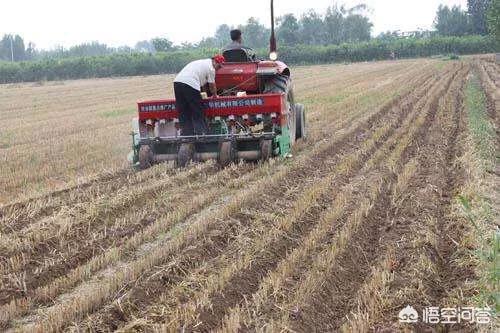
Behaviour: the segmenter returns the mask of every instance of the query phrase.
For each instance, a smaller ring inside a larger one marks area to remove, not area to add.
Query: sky
[[[20,34],[26,42],[34,42],[37,48],[49,49],[59,46],[68,47],[85,42],[98,41],[113,46],[129,45],[134,46],[137,41],[150,39],[154,37],[166,37],[178,45],[184,41],[197,42],[203,37],[213,35],[217,26],[221,24],[237,25],[244,22],[250,17],[256,17],[268,27],[270,23],[269,12],[269,0],[238,1],[234,0],[215,0],[211,1],[181,0],[176,1],[164,0],[143,0],[137,1],[115,0],[4,0],[1,6],[3,14],[0,23],[0,34]],[[415,31],[419,28],[430,29],[439,4],[466,6],[466,0],[345,0],[336,2],[350,7],[363,2],[369,6],[371,19],[374,24],[373,35],[389,30]],[[311,8],[322,13],[335,1],[331,0],[275,0],[276,17],[291,12],[298,16]]]

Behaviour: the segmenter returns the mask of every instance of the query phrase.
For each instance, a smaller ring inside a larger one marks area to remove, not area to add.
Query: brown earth
[[[0,118],[11,121],[10,133],[29,133],[31,124],[23,124],[13,113],[16,105],[48,134],[51,120],[71,115],[64,107],[50,108],[64,92],[68,97],[68,105],[88,110],[87,120],[70,122],[66,128],[56,129],[61,138],[50,151],[29,135],[13,137],[0,152],[6,154],[33,152],[33,165],[26,165],[26,157],[10,163],[11,174],[0,175],[1,198],[11,198],[0,209],[0,329],[26,331],[212,331],[396,331],[406,328],[397,322],[398,311],[410,304],[420,311],[427,306],[449,306],[450,292],[478,278],[473,267],[461,265],[459,260],[468,253],[458,246],[472,228],[453,214],[453,204],[466,175],[459,162],[467,129],[463,90],[472,69],[479,74],[489,97],[490,117],[498,122],[493,93],[498,87],[499,66],[483,58],[457,61],[422,60],[351,65],[302,67],[295,72],[296,95],[307,107],[310,138],[294,147],[294,159],[274,160],[264,164],[238,164],[222,170],[209,162],[179,171],[163,164],[143,172],[132,172],[122,160],[128,141],[103,149],[104,159],[85,147],[56,151],[93,130],[108,127],[106,132],[97,131],[92,147],[113,133],[125,141],[130,115],[127,111],[113,119],[103,118],[97,105],[112,106],[111,111],[122,110],[142,88],[146,97],[161,97],[165,77],[88,80],[42,86],[20,85],[0,86],[1,96],[7,96],[5,112],[0,111]],[[68,166],[81,166],[81,180],[73,181],[73,171],[55,176],[51,169],[36,169],[45,160],[65,159]],[[31,93],[39,95],[35,113],[23,99]],[[445,330],[474,330],[469,326],[449,326]],[[424,325],[412,328],[424,331],[438,328]],[[31,190],[20,190],[26,182]]]

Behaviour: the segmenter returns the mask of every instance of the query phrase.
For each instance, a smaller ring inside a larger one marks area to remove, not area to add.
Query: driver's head
[[[241,43],[242,41],[242,34],[241,30],[237,29],[235,29],[230,31],[231,39],[232,41]]]

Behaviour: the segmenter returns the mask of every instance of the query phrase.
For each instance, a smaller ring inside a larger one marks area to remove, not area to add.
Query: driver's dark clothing
[[[245,50],[250,60],[254,61],[256,60],[256,56],[255,51],[251,48],[247,47],[240,43],[236,41],[233,41],[233,42],[227,45],[223,50],[223,52],[231,50],[236,50],[241,49]]]

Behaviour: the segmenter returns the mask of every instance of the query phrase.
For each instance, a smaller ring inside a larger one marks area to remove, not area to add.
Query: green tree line
[[[488,10],[487,15],[487,24],[489,28],[490,33],[494,38],[496,43],[500,48],[500,0],[492,0],[492,2]]]
[[[451,7],[440,5],[436,14],[434,25],[439,35],[446,36],[482,35],[486,35],[494,30],[494,26],[488,24],[487,16],[489,11],[492,11],[494,6],[494,1],[498,4],[498,0],[467,0],[467,9],[463,9],[459,6],[453,6]]]
[[[371,37],[372,24],[367,16],[367,6],[361,5],[350,8],[333,4],[323,13],[310,10],[298,17],[289,13],[277,19],[277,31],[281,60],[294,64],[366,61],[396,57],[417,57],[451,53],[464,54],[495,52],[500,48],[500,0],[468,0],[467,8],[439,6],[434,23],[436,31],[422,31],[403,33],[396,31],[383,33],[375,38]],[[114,48],[98,42],[83,43],[66,49],[61,47],[49,51],[36,49],[33,43],[26,44],[20,35],[4,35],[0,42],[0,83],[28,81],[53,80],[99,77],[141,75],[178,72],[188,61],[211,56],[229,42],[229,31],[236,27],[223,24],[216,28],[215,35],[203,39],[197,43],[184,43],[176,46],[167,38],[161,37],[140,41],[132,48],[127,46]],[[250,18],[246,23],[238,26],[244,33],[245,44],[256,48],[263,58],[267,57],[267,49],[270,31],[255,18]],[[485,36],[489,31],[491,38]]]
[[[238,28],[244,32],[245,44],[254,48],[267,48],[270,30],[255,18],[249,18],[246,23],[235,26],[224,24],[218,26],[213,36],[204,38],[197,43],[184,43],[175,46],[167,37],[158,37],[137,42],[134,47],[125,46],[117,47],[111,47],[96,41],[73,46],[69,48],[57,47],[52,50],[38,50],[32,42],[26,44],[20,35],[4,35],[0,42],[0,60],[11,61],[25,61],[47,59],[58,59],[88,56],[102,56],[120,54],[166,52],[179,51],[188,51],[207,48],[221,48],[229,42],[229,33],[231,29]],[[299,45],[338,45],[344,43],[362,42],[372,40],[371,32],[373,25],[367,16],[368,9],[366,5],[362,4],[349,8],[343,5],[339,5],[334,2],[323,14],[310,10],[297,17],[293,14],[287,14],[277,18],[277,34],[280,45],[290,46]],[[468,0],[466,9],[456,6],[450,7],[441,5],[438,9],[434,23],[435,31],[419,31],[408,34],[395,31],[380,34],[376,39],[393,39],[411,37],[427,38],[433,36],[452,36],[485,35],[489,32],[493,34],[499,30],[498,17],[499,0]]]
[[[152,53],[117,54],[101,56],[55,59],[43,59],[38,61],[16,62],[0,62],[0,83],[27,82],[102,77],[146,75],[177,72],[187,63],[197,59],[209,57],[219,50],[215,48],[206,48],[187,51],[175,51]],[[388,59],[392,54],[400,58],[425,57],[444,54],[467,54],[490,53],[499,50],[490,36],[467,36],[463,37],[412,38],[389,40],[376,39],[371,41],[333,45],[307,45],[281,46],[279,50],[281,60],[291,65],[296,64],[309,64],[366,61]],[[262,48],[257,50],[261,57],[267,57],[267,49]]]
[[[148,40],[139,41],[133,48],[126,46],[114,48],[98,42],[85,43],[68,48],[58,47],[52,50],[36,50],[31,42],[29,49],[25,49],[24,42],[20,36],[5,35],[0,45],[0,60],[10,61],[12,52],[14,56],[14,61],[49,59],[58,59],[87,56],[102,56],[118,54],[166,52],[177,51],[191,51],[195,49],[220,48],[229,43],[230,30],[238,28],[244,32],[245,44],[254,48],[264,48],[268,45],[270,30],[256,18],[252,17],[243,24],[232,26],[225,24],[218,26],[213,36],[204,38],[197,43],[184,43],[175,46],[168,38],[158,37]],[[313,45],[328,45],[349,42],[368,41],[371,37],[371,30],[373,25],[365,15],[367,5],[359,5],[352,8],[341,6],[333,5],[323,14],[310,10],[297,18],[291,13],[277,19],[277,34],[281,44],[288,45],[296,45],[300,44]],[[10,42],[11,37],[14,41],[14,49],[11,53]]]
[[[34,44],[30,43],[26,46],[22,37],[18,35],[12,35],[6,34],[0,41],[0,60],[9,61],[22,61],[31,60],[35,54]]]

